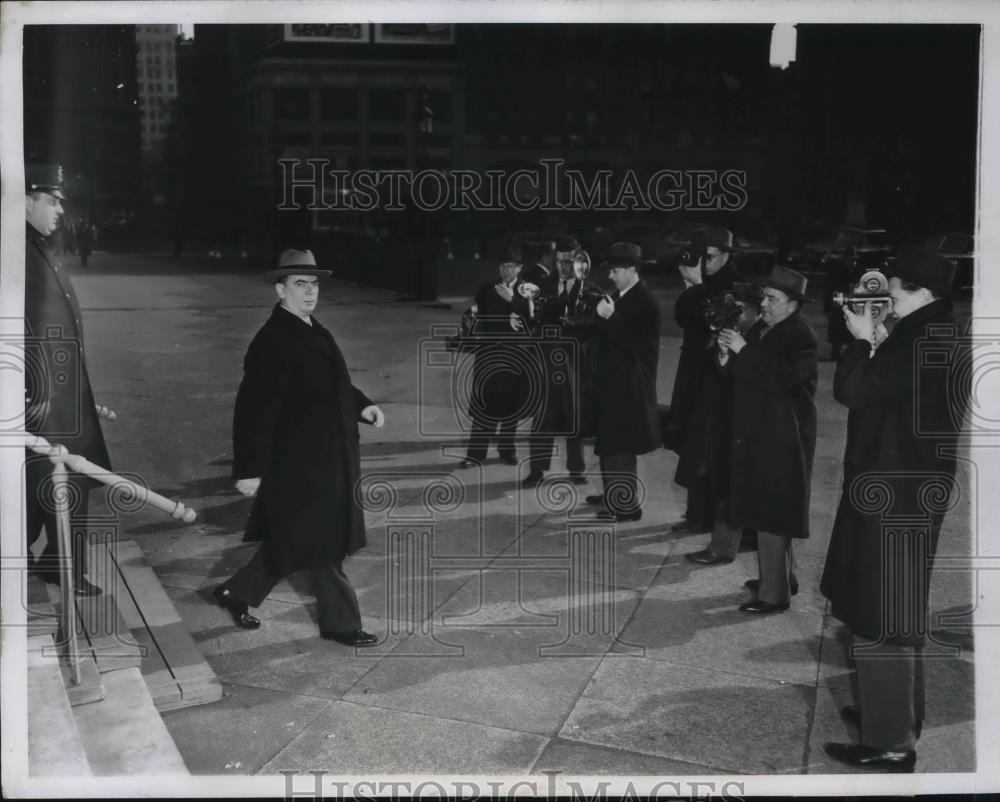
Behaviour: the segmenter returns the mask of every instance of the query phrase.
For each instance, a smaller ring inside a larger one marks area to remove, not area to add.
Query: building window
[[[322,92],[322,116],[324,120],[348,123],[356,122],[358,115],[358,90],[354,88],[324,88]]]
[[[286,120],[304,121],[309,119],[309,94],[307,89],[295,87],[278,88],[275,94],[275,114],[277,119]]]
[[[400,89],[379,89],[369,89],[369,119],[373,121],[403,123],[405,115],[405,91]]]

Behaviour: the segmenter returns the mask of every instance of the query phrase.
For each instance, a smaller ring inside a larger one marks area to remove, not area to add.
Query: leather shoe
[[[516,455],[508,454],[501,454],[500,457],[500,462],[505,465],[514,466],[518,465],[518,459]]]
[[[587,495],[585,499],[588,504],[595,505],[604,505],[604,498],[603,494],[595,494],[591,495]]]
[[[691,553],[685,555],[686,559],[692,562],[705,565],[730,564],[735,559],[722,556],[710,549],[707,548],[697,552]]]
[[[587,483],[587,479],[582,474],[578,473],[570,473],[570,480],[573,484],[578,485],[583,485]]]
[[[755,593],[759,591],[760,579],[749,579],[744,584],[745,587]],[[790,589],[791,595],[797,595],[799,589],[798,580],[790,581]]]
[[[92,583],[84,577],[79,577],[73,581],[73,589],[75,597],[84,598],[91,598],[99,596],[103,594],[103,589]],[[38,569],[32,568],[32,572],[47,583],[55,585],[61,585],[60,572],[56,570],[44,569]]]
[[[887,750],[880,750],[860,744],[851,744],[828,742],[824,747],[827,754],[842,763],[862,768],[880,768],[896,773],[908,773],[913,772],[916,762],[916,752],[912,750],[893,751]]]
[[[349,632],[339,632],[321,631],[321,637],[328,640],[332,640],[345,645],[357,647],[370,647],[378,644],[378,637],[362,630],[357,630]]]
[[[774,604],[758,599],[740,605],[739,610],[745,612],[766,614],[771,613],[783,612],[789,609],[790,603]]]
[[[840,710],[840,718],[847,723],[860,729],[861,725],[861,716],[860,707],[856,705],[845,705]],[[922,721],[915,722],[915,734],[918,739],[922,735]]]
[[[462,469],[467,469],[471,468],[476,467],[480,464],[479,461],[475,460],[471,458],[465,458],[459,463],[458,467]]]
[[[544,473],[540,471],[531,471],[526,477],[522,479],[521,484],[522,488],[533,488],[540,484],[544,477]]]
[[[228,589],[223,590],[220,586],[213,591],[213,595],[219,604],[224,608],[228,610],[232,617],[235,624],[240,627],[246,629],[256,629],[260,627],[261,621],[248,613],[248,604],[235,598]]]

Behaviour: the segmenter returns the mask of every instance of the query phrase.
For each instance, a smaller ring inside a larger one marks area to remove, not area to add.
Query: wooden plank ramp
[[[115,595],[124,626],[128,628],[136,645],[143,653],[140,669],[156,708],[161,712],[216,701],[222,698],[222,687],[215,673],[204,659],[170,599],[134,541],[124,539],[96,547],[106,549],[106,556],[98,557],[113,562],[121,588]]]

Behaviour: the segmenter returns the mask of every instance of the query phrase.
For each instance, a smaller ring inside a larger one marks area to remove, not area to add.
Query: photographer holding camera
[[[712,369],[714,336],[705,319],[704,309],[706,300],[721,298],[740,277],[732,263],[733,233],[724,228],[712,226],[699,230],[693,235],[690,250],[684,255],[678,268],[686,286],[675,303],[675,318],[683,333],[681,349],[671,400],[671,428],[676,431],[680,457],[674,481],[687,489],[687,506],[686,521],[672,525],[671,531],[683,533],[706,532],[712,530],[715,508],[710,488],[711,475],[703,470],[706,445],[703,428],[696,425],[693,418],[700,405],[705,377]]]
[[[704,374],[699,400],[692,415],[677,469],[678,476],[689,476],[691,481],[705,481],[714,514],[711,539],[705,549],[685,555],[689,561],[704,565],[730,563],[736,558],[743,530],[730,522],[729,507],[730,471],[732,452],[733,382],[731,372],[726,367],[729,357],[728,351],[717,343],[705,354],[710,364]],[[737,282],[720,298],[706,301],[705,317],[710,328],[717,336],[727,329],[745,334],[759,321],[763,296],[761,288],[755,284]]]
[[[733,377],[732,458],[729,497],[729,519],[734,526],[758,529],[758,566],[757,599],[739,606],[741,611],[752,613],[778,613],[789,609],[791,592],[792,539],[809,537],[810,484],[816,438],[815,392],[817,383],[818,347],[816,335],[800,313],[808,283],[804,275],[778,264],[763,283],[762,319],[743,335],[731,328],[723,329],[718,336],[722,359]]]
[[[531,325],[541,351],[540,371],[545,383],[544,395],[534,416],[530,444],[530,471],[522,481],[522,488],[536,487],[550,468],[556,432],[566,435],[566,467],[574,484],[585,484],[583,444],[583,414],[584,404],[583,391],[584,351],[587,346],[587,333],[581,325],[566,325],[567,317],[580,303],[585,280],[574,274],[574,260],[581,253],[589,263],[589,255],[579,250],[577,241],[571,237],[561,237],[556,240],[556,272],[539,282],[539,297]],[[543,336],[543,327],[558,327],[559,338],[551,341]],[[566,350],[571,342],[574,347],[562,358],[557,358],[552,349]]]
[[[916,761],[915,743],[921,732],[924,715],[922,651],[928,626],[928,598],[932,565],[947,503],[941,503],[942,488],[951,491],[956,467],[955,452],[971,389],[968,372],[953,373],[958,382],[941,381],[941,361],[921,358],[921,343],[949,347],[953,365],[968,365],[969,348],[958,339],[950,299],[955,267],[948,259],[920,247],[900,247],[889,271],[888,288],[897,322],[888,336],[878,334],[867,305],[859,315],[845,303],[842,315],[853,338],[837,365],[834,381],[834,398],[849,409],[842,493],[828,550],[820,591],[831,601],[831,614],[846,625],[853,635],[859,705],[841,708],[842,718],[860,728],[860,744],[828,743],[825,750],[838,761],[854,766],[912,772]],[[886,516],[909,518],[907,527],[885,525]],[[868,504],[871,494],[887,500],[882,508]]]

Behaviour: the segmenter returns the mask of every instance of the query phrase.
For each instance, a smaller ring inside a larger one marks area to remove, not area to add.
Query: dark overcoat
[[[794,538],[806,538],[809,534],[810,486],[816,439],[817,338],[808,323],[797,312],[768,329],[760,320],[746,333],[747,344],[726,363],[733,377],[732,457],[730,477],[730,524]]]
[[[477,317],[471,333],[482,338],[469,349],[476,355],[472,373],[472,387],[468,390],[471,417],[497,422],[523,416],[526,411],[527,382],[526,365],[530,356],[522,344],[528,341],[529,333],[512,330],[509,316],[516,311],[520,312],[520,301],[526,304],[517,291],[522,281],[516,280],[512,285],[515,300],[507,301],[495,291],[500,280],[485,281],[476,292]]]
[[[312,318],[312,326],[278,305],[252,341],[244,359],[244,376],[236,396],[233,429],[234,457],[233,478],[262,478],[246,530],[245,541],[262,541],[271,574],[281,577],[315,565],[334,564],[366,545],[364,516],[354,494],[360,475],[359,412],[373,402],[352,384],[344,358],[331,333]]]
[[[27,224],[24,328],[26,368],[27,430],[67,449],[106,469],[111,467],[86,363],[81,312],[73,285],[43,237],[31,226]]]
[[[903,645],[921,645],[925,640],[930,572],[941,524],[950,499],[957,461],[947,454],[955,449],[970,393],[969,348],[956,334],[949,301],[942,298],[900,319],[888,337],[872,355],[870,343],[855,340],[846,350],[837,367],[834,382],[834,397],[849,409],[842,492],[820,588],[831,603],[831,613],[857,635]]]
[[[595,452],[598,456],[621,454],[646,454],[662,446],[656,385],[661,317],[658,303],[646,284],[640,280],[621,297],[617,291],[613,296],[615,311],[608,319],[598,318],[594,337],[594,384]]]
[[[704,276],[702,283],[686,288],[677,298],[674,309],[676,323],[682,329],[682,342],[671,397],[671,424],[677,431],[682,443],[690,424],[690,418],[696,412],[703,379],[713,370],[705,352],[710,349],[712,334],[705,320],[704,307],[706,299],[717,297],[732,287],[733,282],[741,279],[730,259],[720,270],[713,274]]]

